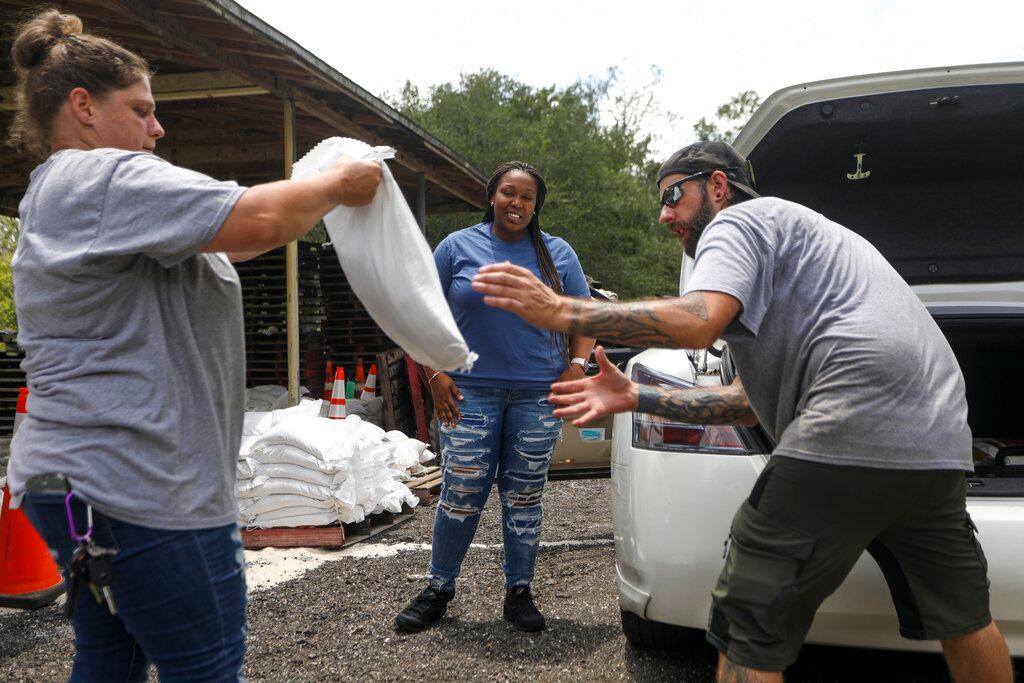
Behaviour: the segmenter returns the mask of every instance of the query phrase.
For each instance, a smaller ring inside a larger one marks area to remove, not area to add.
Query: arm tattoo
[[[638,388],[638,412],[656,415],[687,423],[719,425],[751,424],[755,417],[744,391],[731,386],[725,387],[699,387],[684,389],[672,389],[641,384]]]
[[[675,305],[680,309],[696,317],[705,322],[709,319],[704,294],[699,292],[692,292],[679,300]]]
[[[692,344],[688,345],[680,337],[688,321],[676,315],[677,310],[686,313],[702,322],[707,322],[708,314],[704,294],[700,292],[692,292],[681,299],[661,301],[648,301],[619,304],[608,304],[575,300],[572,304],[569,334],[595,338],[624,345],[648,348],[693,348]]]

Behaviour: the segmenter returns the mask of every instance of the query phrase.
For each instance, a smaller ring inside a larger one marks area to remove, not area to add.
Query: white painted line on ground
[[[245,551],[247,579],[250,592],[266,590],[286,581],[294,579],[327,562],[338,561],[348,558],[357,559],[388,557],[407,552],[430,552],[430,543],[405,543],[387,544],[362,542],[338,551],[305,548],[249,550]],[[542,541],[541,548],[582,547],[592,547],[614,544],[613,538],[600,538],[588,540]],[[501,545],[472,544],[470,549],[501,549]]]

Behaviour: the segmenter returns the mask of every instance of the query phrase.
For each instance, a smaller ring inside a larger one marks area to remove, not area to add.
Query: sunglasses
[[[660,205],[673,208],[682,200],[682,184],[692,180],[712,174],[717,170],[725,172],[737,170],[734,166],[726,168],[703,171],[685,177],[669,185],[661,194]]]

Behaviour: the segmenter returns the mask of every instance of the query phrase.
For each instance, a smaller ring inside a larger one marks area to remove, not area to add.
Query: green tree
[[[615,95],[616,73],[610,70],[606,77],[581,80],[564,87],[533,87],[491,69],[462,76],[459,82],[433,85],[425,95],[408,82],[396,99],[396,106],[484,171],[515,158],[536,166],[548,183],[548,194],[542,216],[543,230],[565,238],[577,252],[586,273],[627,299],[676,292],[681,251],[677,241],[657,223],[658,207],[654,183],[657,164],[650,159],[650,136],[642,131],[653,104],[648,89]],[[427,236],[434,245],[446,234],[480,221],[480,213],[430,217]]]
[[[760,97],[755,91],[749,90],[738,93],[716,110],[716,120],[710,120],[704,116],[694,125],[694,131],[699,140],[722,140],[731,144],[739,132],[756,109],[760,103]]]
[[[18,223],[16,219],[5,216],[0,216],[0,330],[16,330],[16,323],[13,294],[13,284],[11,268],[11,260],[17,244],[18,230]]]

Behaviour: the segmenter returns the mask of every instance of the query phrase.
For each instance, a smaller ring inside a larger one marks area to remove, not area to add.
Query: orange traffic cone
[[[331,419],[344,419],[346,415],[345,380],[344,371],[343,367],[338,367],[333,384],[333,391],[331,395],[328,416]]]
[[[19,391],[19,395],[17,401],[16,410],[13,428],[13,432],[16,433],[19,426],[27,414],[28,387],[22,387]]]
[[[362,368],[362,358],[357,358],[355,361],[355,393],[359,393],[366,384],[367,382],[367,371]]]
[[[374,398],[376,394],[377,368],[377,364],[372,364],[361,395],[361,400],[369,400]]]
[[[3,488],[3,503],[0,509],[0,607],[10,607],[24,609],[38,609],[55,601],[64,591],[63,581],[44,541],[38,534],[22,510],[10,508],[10,494],[6,484]],[[15,431],[26,413],[28,389],[21,388],[16,410]]]
[[[325,373],[325,380],[322,398],[323,400],[330,401],[333,392],[334,368],[332,361],[328,360],[326,364]]]

